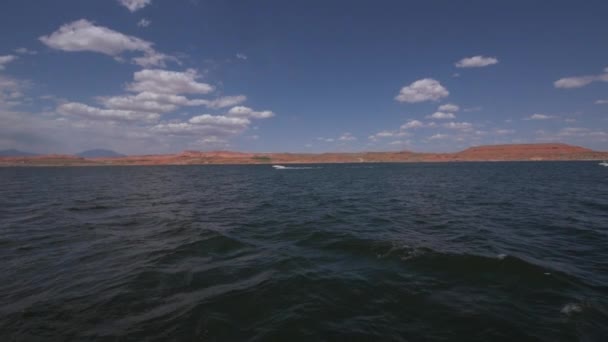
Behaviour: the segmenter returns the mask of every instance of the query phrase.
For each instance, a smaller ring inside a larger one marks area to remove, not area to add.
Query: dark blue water
[[[56,168],[0,168],[0,341],[196,341],[347,341],[607,341],[608,331],[608,170],[593,163],[546,163],[492,163],[321,165],[315,169],[275,170],[268,166],[194,166]]]

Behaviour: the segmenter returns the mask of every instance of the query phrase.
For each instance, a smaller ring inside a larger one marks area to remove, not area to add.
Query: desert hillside
[[[112,165],[187,165],[210,164],[271,164],[294,163],[347,163],[370,162],[439,162],[462,161],[550,161],[599,160],[608,159],[608,152],[600,152],[578,146],[556,143],[550,144],[521,144],[477,146],[455,153],[419,153],[407,151],[397,152],[326,153],[316,154],[288,153],[250,153],[227,151],[185,151],[174,154],[87,158],[71,155],[41,155],[21,157],[0,157],[0,166],[79,166]]]

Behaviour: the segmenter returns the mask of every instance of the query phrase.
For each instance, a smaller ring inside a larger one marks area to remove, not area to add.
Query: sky
[[[260,0],[256,1],[186,0],[3,0],[0,16],[0,149],[16,149],[40,153],[75,153],[92,148],[105,148],[128,154],[174,153],[184,150],[232,150],[256,152],[336,152],[409,150],[423,152],[453,152],[472,146],[490,144],[561,142],[608,151],[608,1],[496,1],[478,0],[464,1]]]

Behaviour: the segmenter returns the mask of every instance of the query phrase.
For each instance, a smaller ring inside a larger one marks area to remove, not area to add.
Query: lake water
[[[342,340],[391,341],[606,341],[608,334],[608,169],[591,162],[375,164],[318,165],[308,169],[275,170],[270,165],[46,168],[0,168],[0,341],[64,341],[75,340],[142,341],[335,341]]]

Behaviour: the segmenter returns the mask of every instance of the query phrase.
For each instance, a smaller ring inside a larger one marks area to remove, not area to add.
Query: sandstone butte
[[[250,153],[226,151],[212,151],[208,152],[192,151],[185,151],[176,154],[131,156],[108,158],[86,158],[70,155],[59,155],[55,154],[26,157],[0,157],[0,166],[93,166],[116,165],[190,165],[213,164],[289,164],[332,163],[387,162],[462,162],[485,161],[563,161],[608,160],[608,152],[601,152],[581,147],[558,143],[548,144],[527,144],[493,145],[472,147],[462,151],[453,153],[419,153],[407,151],[395,152],[326,153],[315,154],[297,153]]]

